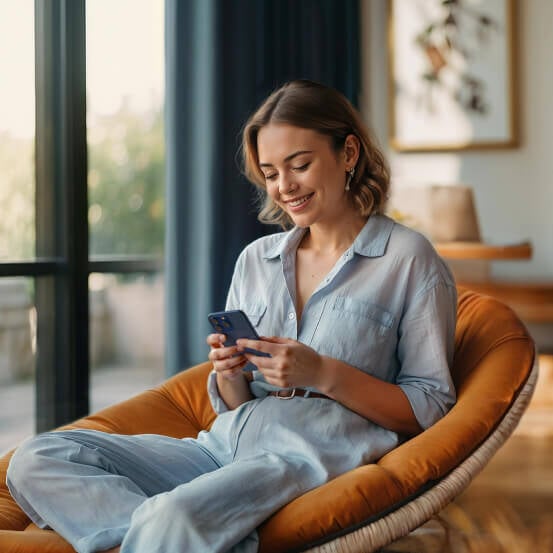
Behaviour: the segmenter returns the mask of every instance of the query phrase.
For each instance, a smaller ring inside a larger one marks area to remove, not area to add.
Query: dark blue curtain
[[[338,88],[356,104],[360,80],[359,45],[359,0],[166,0],[166,154],[167,158],[166,223],[166,365],[168,374],[173,374],[190,365],[206,359],[207,312],[223,308],[236,257],[246,244],[257,237],[280,229],[257,223],[253,188],[240,174],[238,152],[241,128],[248,116],[270,92],[288,80],[296,78],[312,79]]]

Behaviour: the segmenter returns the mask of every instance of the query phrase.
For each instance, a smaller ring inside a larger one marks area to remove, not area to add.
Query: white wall
[[[553,67],[551,41],[553,22],[553,0],[518,1],[518,33],[519,115],[521,134],[521,146],[515,149],[450,153],[399,153],[391,151],[388,145],[388,109],[387,0],[362,0],[362,41],[363,84],[361,108],[388,155],[392,169],[394,187],[404,183],[451,184],[460,183],[473,186],[482,234],[485,241],[502,244],[530,240],[534,251],[532,260],[493,263],[493,274],[497,277],[524,279],[553,279]]]

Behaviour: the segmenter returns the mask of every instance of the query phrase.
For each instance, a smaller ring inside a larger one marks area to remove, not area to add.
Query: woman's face
[[[315,223],[329,223],[355,210],[345,191],[346,172],[354,163],[347,159],[346,149],[342,152],[335,152],[331,145],[330,138],[310,129],[301,128],[286,124],[272,123],[260,129],[258,134],[257,143],[260,168],[264,175],[268,194],[291,218],[296,226],[307,227]]]

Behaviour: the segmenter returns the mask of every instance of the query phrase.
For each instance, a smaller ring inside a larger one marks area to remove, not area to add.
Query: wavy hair
[[[312,81],[304,80],[295,80],[287,83],[272,93],[253,114],[246,123],[243,130],[242,147],[243,173],[258,188],[260,209],[258,219],[263,223],[280,225],[285,230],[293,225],[292,220],[270,197],[266,192],[265,178],[259,166],[257,139],[260,129],[271,123],[286,124],[315,131],[330,138],[333,149],[337,154],[343,149],[348,135],[355,135],[360,143],[360,152],[354,176],[350,184],[350,196],[362,216],[383,212],[387,198],[390,184],[390,173],[385,157],[377,146],[370,130],[364,123],[360,114],[343,95],[334,89]]]

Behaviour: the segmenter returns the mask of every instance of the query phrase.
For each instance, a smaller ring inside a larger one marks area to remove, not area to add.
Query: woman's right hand
[[[226,339],[226,335],[214,333],[209,335],[206,340],[211,349],[208,358],[212,363],[215,370],[219,376],[227,380],[234,380],[242,375],[242,369],[248,362],[244,355],[240,354],[236,346],[225,347],[224,343]]]
[[[223,345],[227,337],[222,334],[210,334],[206,340],[211,349],[208,358],[212,363],[217,375],[217,388],[222,399],[229,409],[234,409],[240,405],[252,399],[253,397],[250,391],[248,382],[244,375],[242,369],[248,362],[244,355],[240,354],[236,346],[227,347]]]

